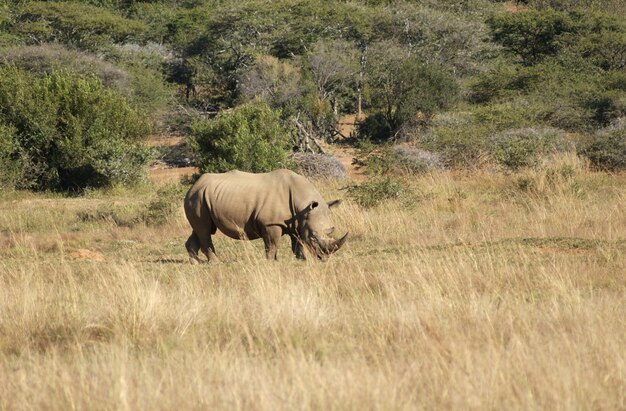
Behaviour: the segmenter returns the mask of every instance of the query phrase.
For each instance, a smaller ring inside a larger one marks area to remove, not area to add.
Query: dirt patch
[[[356,149],[351,146],[351,140],[354,138],[357,125],[356,114],[342,116],[339,120],[337,127],[341,134],[337,144],[330,145],[328,144],[322,143],[322,147],[326,153],[332,155],[342,164],[346,171],[349,178],[352,180],[360,182],[366,180],[367,178],[362,169],[356,167],[354,161],[356,153]]]
[[[185,140],[185,136],[177,135],[170,135],[166,134],[164,135],[152,135],[148,137],[147,142],[148,145],[154,147],[169,147],[178,145],[182,144]]]
[[[504,2],[503,7],[504,11],[510,13],[515,13],[527,11],[529,9],[525,6],[519,4],[515,2]]]
[[[340,118],[337,127],[341,134],[345,137],[352,137],[356,131],[357,124],[356,119],[356,115],[345,115]]]
[[[349,178],[355,181],[365,181],[367,178],[362,169],[356,167],[354,163],[356,149],[345,145],[333,145],[323,144],[323,147],[327,154],[334,156],[344,167]]]
[[[149,177],[152,182],[156,185],[163,185],[169,183],[178,182],[184,177],[189,177],[195,173],[199,172],[199,169],[196,167],[179,167],[177,168],[154,168],[149,171]]]

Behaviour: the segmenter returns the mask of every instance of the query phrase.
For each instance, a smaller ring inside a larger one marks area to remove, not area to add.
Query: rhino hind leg
[[[201,261],[198,255],[198,251],[201,250],[206,256],[209,262],[216,257],[215,250],[210,234],[204,235],[198,235],[194,230],[185,244],[187,250],[192,263],[200,263]]]
[[[198,256],[198,252],[201,246],[197,236],[195,232],[192,233],[186,242],[185,246],[188,252],[191,263],[196,264],[202,262]]]

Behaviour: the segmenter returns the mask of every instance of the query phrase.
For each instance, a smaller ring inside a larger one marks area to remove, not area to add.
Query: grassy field
[[[333,215],[339,233],[349,229],[353,236],[343,249],[327,262],[298,261],[290,255],[287,238],[279,250],[279,262],[265,261],[261,242],[238,242],[220,236],[215,240],[220,263],[210,265],[189,265],[183,244],[190,232],[180,206],[165,224],[153,226],[135,218],[152,198],[154,190],[93,192],[78,198],[11,192],[0,192],[0,409],[418,409],[626,409],[626,177],[590,172],[570,158],[555,166],[515,175],[487,174],[433,174],[411,179],[412,193],[368,210],[347,200]],[[344,182],[316,182],[327,199],[345,197]]]

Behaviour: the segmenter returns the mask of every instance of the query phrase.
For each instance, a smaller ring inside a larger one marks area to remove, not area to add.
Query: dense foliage
[[[237,167],[259,170],[285,163],[292,144],[269,135],[290,135],[285,130],[295,117],[319,138],[333,138],[339,117],[363,112],[357,138],[382,143],[406,141],[449,167],[475,167],[494,162],[513,170],[535,165],[539,158],[563,147],[561,137],[567,135],[567,147],[576,144],[579,155],[586,156],[598,169],[623,170],[620,148],[623,128],[616,127],[626,116],[626,14],[623,0],[533,0],[506,2],[495,0],[446,1],[416,0],[355,1],[289,0],[266,1],[202,0],[130,0],[18,1],[0,0],[0,67],[8,72],[16,67],[32,88],[57,76],[99,83],[106,95],[120,95],[119,106],[132,111],[140,123],[149,122],[160,132],[171,130],[196,136],[202,169],[219,170]],[[32,110],[32,130],[18,129],[7,120],[2,125],[4,162],[16,157],[15,139],[42,139],[33,130],[51,130],[50,123],[63,124],[62,111],[49,118],[36,115],[42,96],[22,108]],[[249,131],[250,110],[261,110],[271,132]],[[30,178],[40,187],[66,186],[55,176]],[[559,141],[546,145],[542,133],[554,129]],[[102,133],[102,141],[120,141],[114,128]],[[62,158],[57,143],[45,155]]]
[[[4,183],[10,186],[21,188],[64,190],[80,190],[87,187],[99,187],[121,183],[133,183],[142,178],[144,166],[149,158],[149,151],[139,143],[148,130],[148,123],[118,94],[105,88],[98,79],[64,72],[55,72],[38,77],[14,67],[0,68],[0,146],[2,150],[0,158]]]
[[[236,169],[251,172],[265,172],[288,166],[289,162],[286,153],[291,141],[289,130],[284,126],[280,119],[280,113],[270,108],[264,103],[249,103],[224,114],[211,121],[204,120],[196,122],[192,127],[193,145],[199,155],[199,167],[202,172],[224,172]]]

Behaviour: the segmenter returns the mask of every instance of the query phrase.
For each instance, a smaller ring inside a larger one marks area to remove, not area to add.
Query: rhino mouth
[[[323,236],[326,238],[320,238],[314,235],[310,237],[310,247],[314,253],[320,258],[333,254],[341,248],[347,240],[349,233],[346,233],[343,237],[338,240],[336,240],[328,236]]]

